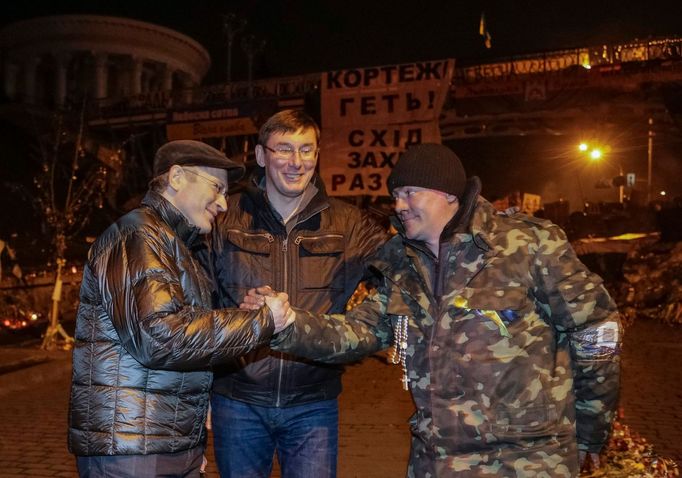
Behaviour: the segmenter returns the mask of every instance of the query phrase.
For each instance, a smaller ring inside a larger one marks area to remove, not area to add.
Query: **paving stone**
[[[405,476],[409,445],[409,429],[407,421],[414,410],[410,395],[401,388],[399,367],[385,364],[384,354],[348,367],[344,379],[344,390],[340,399],[339,478],[392,478]],[[66,427],[70,373],[65,373],[64,360],[58,356],[45,363],[12,372],[12,390],[0,392],[0,474],[3,478],[50,477],[76,477],[75,459],[68,453],[66,442]],[[630,327],[625,335],[621,397],[621,408],[624,414],[623,422],[654,445],[657,452],[682,462],[682,403],[680,389],[682,382],[682,347],[673,346],[682,343],[682,328],[675,328],[655,322],[639,321]],[[207,478],[219,478],[213,459],[212,442],[209,438]],[[278,478],[281,474],[276,466],[272,478]],[[3,361],[3,347],[0,347],[0,361]],[[0,385],[8,381],[0,376]],[[14,349],[13,356],[20,354]]]

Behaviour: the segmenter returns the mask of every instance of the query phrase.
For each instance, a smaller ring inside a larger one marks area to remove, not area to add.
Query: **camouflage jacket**
[[[523,215],[506,215],[496,212],[490,203],[479,197],[467,227],[448,239],[448,247],[442,248],[436,268],[446,268],[444,293],[438,300],[425,282],[418,263],[426,252],[397,234],[381,250],[374,266],[383,279],[378,291],[345,316],[329,315],[319,316],[297,311],[297,321],[272,342],[274,348],[329,362],[354,360],[391,345],[401,321],[408,320],[405,354],[406,375],[417,410],[411,420],[413,438],[408,475],[418,477],[519,476],[578,476],[578,448],[598,453],[608,437],[617,402],[621,329],[617,310],[598,276],[591,273],[578,259],[561,229],[550,222]]]

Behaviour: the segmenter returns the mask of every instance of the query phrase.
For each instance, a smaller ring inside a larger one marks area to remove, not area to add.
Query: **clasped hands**
[[[295,321],[295,311],[291,309],[287,294],[282,292],[276,292],[269,286],[261,286],[261,287],[249,289],[240,306],[241,309],[255,310],[260,309],[263,305],[267,305],[272,312],[275,325],[275,333],[279,332]]]

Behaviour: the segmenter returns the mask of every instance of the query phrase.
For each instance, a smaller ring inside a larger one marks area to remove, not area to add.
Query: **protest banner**
[[[400,153],[409,145],[430,142],[440,142],[438,119],[448,93],[454,67],[453,59],[327,72],[322,79],[322,149],[320,159],[320,173],[331,195],[387,195],[386,180]]]

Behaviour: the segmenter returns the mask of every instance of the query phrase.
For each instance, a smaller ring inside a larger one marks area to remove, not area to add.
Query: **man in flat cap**
[[[286,294],[275,294],[261,310],[248,311],[233,309],[211,310],[212,285],[193,255],[193,249],[211,229],[216,215],[225,210],[228,180],[235,180],[243,174],[243,168],[209,145],[195,141],[173,141],[159,148],[154,159],[154,178],[140,207],[121,217],[104,232],[91,247],[84,269],[76,326],[68,437],[70,451],[76,455],[80,477],[199,477],[206,435],[205,423],[213,374],[211,368],[269,341],[273,333],[284,328],[289,307]]]
[[[317,315],[296,310],[295,325],[279,334],[270,345],[275,349],[332,363],[354,360],[394,344],[393,362],[402,365],[404,387],[411,391],[417,410],[411,420],[412,440],[408,477],[467,477],[490,476],[521,477],[577,477],[580,458],[592,453],[595,459],[608,437],[617,402],[621,328],[617,310],[598,276],[591,273],[578,259],[561,229],[548,221],[529,216],[499,213],[480,195],[480,180],[472,176],[468,181],[458,157],[445,145],[427,144],[412,147],[403,154],[388,179],[388,187],[395,200],[397,234],[380,251],[372,266],[381,283],[377,291],[345,316]]]

